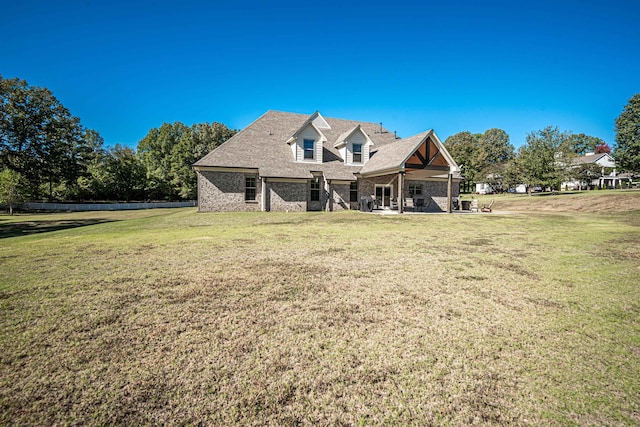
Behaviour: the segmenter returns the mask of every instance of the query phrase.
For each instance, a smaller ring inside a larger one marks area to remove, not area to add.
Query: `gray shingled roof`
[[[355,121],[323,117],[332,129],[319,129],[327,138],[323,148],[323,163],[302,163],[294,161],[291,148],[286,141],[309,119],[310,115],[281,112],[270,110],[241,131],[194,164],[195,167],[221,167],[258,169],[261,176],[269,177],[312,178],[311,172],[323,172],[326,178],[332,180],[355,180],[354,173],[360,172],[361,166],[346,166],[337,149],[332,147],[341,135],[360,125],[378,150],[390,143],[395,146],[400,140],[395,140],[394,134],[383,128],[377,123]]]
[[[572,160],[572,163],[578,165],[583,164],[594,163],[601,159],[602,157],[611,156],[606,153],[599,153],[597,154],[592,154],[576,157]]]
[[[423,140],[432,133],[432,129],[405,139],[401,139],[392,144],[379,147],[375,153],[361,169],[361,174],[365,174],[397,169],[401,168],[409,157],[413,154]]]
[[[356,126],[342,133],[337,139],[332,146],[337,148],[344,144],[347,139],[356,131],[358,127]]]

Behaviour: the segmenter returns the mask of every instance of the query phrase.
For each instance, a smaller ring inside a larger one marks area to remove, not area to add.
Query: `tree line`
[[[561,131],[557,127],[549,126],[541,130],[530,132],[526,137],[525,143],[517,151],[510,142],[509,135],[503,130],[494,128],[488,130],[483,134],[473,134],[467,131],[458,133],[446,139],[445,145],[452,156],[461,168],[462,174],[465,178],[463,191],[474,191],[471,187],[475,182],[486,182],[498,189],[507,189],[523,183],[528,188],[540,187],[559,190],[562,182],[575,181],[590,181],[601,174],[601,168],[593,163],[574,165],[571,160],[587,153],[612,153],[616,161],[619,171],[626,171],[640,173],[640,94],[636,94],[630,100],[614,123],[616,143],[613,153],[611,147],[602,139],[581,133],[576,135],[570,131]]]
[[[140,200],[188,200],[197,198],[197,181],[191,165],[237,132],[220,123],[202,123],[189,126],[179,122],[167,123],[151,130],[138,144],[136,149],[120,145],[108,147],[98,132],[84,127],[79,118],[72,115],[48,89],[29,85],[25,80],[3,78],[0,74],[0,190],[0,204],[9,200],[16,202],[25,199],[36,200],[121,201]]]
[[[196,175],[191,167],[193,163],[234,135],[236,131],[218,122],[187,125],[177,122],[151,129],[134,149],[120,145],[108,147],[98,132],[87,128],[58,101],[50,90],[30,85],[19,78],[5,79],[0,74],[0,204],[12,206],[22,200],[75,200],[79,201],[184,200],[197,198]],[[576,179],[587,180],[600,172],[592,165],[570,167],[572,158],[590,152],[610,152],[611,148],[601,139],[583,134],[575,134],[550,126],[527,135],[525,144],[516,151],[506,131],[493,128],[480,135],[462,131],[446,139],[445,145],[462,170],[468,192],[470,182],[487,181],[498,187],[509,188],[518,184],[544,187],[559,188],[561,182]],[[640,172],[640,94],[635,94],[615,121],[616,141],[614,154],[620,170]]]

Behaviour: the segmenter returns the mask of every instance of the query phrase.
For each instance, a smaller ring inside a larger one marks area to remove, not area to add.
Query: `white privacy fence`
[[[28,210],[59,211],[94,211],[117,210],[134,210],[143,209],[166,208],[197,207],[197,201],[186,201],[184,202],[149,202],[127,203],[54,203],[26,202],[21,204],[22,208]]]

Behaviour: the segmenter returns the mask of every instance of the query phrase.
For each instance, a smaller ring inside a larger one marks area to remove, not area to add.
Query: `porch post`
[[[398,195],[397,199],[398,203],[398,213],[403,213],[404,195],[404,173],[402,170],[398,175]]]
[[[452,213],[452,178],[453,174],[450,170],[448,174],[447,193],[447,213]]]
[[[266,195],[267,190],[266,179],[265,177],[261,177],[261,209],[264,213],[265,212],[269,210],[266,205],[267,201],[267,193]]]

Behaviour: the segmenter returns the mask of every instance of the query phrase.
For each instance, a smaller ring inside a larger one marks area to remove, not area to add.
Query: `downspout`
[[[198,212],[201,212],[200,208],[201,204],[201,195],[200,186],[201,176],[200,172],[196,169],[194,168],[195,173],[196,171],[197,185],[197,202]]]
[[[450,170],[448,174],[447,196],[447,213],[452,213],[452,180],[453,174]]]
[[[398,199],[398,213],[403,213],[404,195],[404,171],[400,171],[398,174]]]
[[[264,213],[269,211],[269,209],[267,205],[267,188],[266,179],[265,177],[261,177],[261,209]]]

